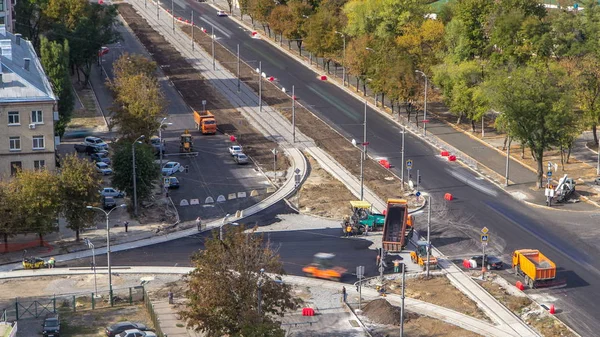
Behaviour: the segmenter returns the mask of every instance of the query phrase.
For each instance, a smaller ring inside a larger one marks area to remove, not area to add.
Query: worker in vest
[[[346,227],[346,237],[352,236],[352,226],[348,223]]]
[[[400,263],[401,261],[397,259],[393,261],[394,271],[394,273],[399,273],[400,271]]]

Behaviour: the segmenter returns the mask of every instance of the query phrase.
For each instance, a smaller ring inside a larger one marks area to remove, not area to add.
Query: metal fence
[[[163,333],[160,326],[160,322],[158,317],[154,309],[154,306],[147,293],[145,289],[143,289],[143,296],[144,304],[149,315],[151,319],[152,323],[155,328],[155,331],[158,337],[166,337]]]

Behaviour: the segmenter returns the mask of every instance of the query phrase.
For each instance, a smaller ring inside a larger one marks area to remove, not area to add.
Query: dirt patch
[[[106,327],[115,323],[122,321],[129,321],[143,323],[148,327],[153,328],[150,318],[143,305],[130,306],[115,308],[111,308],[73,312],[66,311],[61,313],[61,336],[94,337],[103,334]]]
[[[389,325],[400,325],[400,309],[391,305],[387,300],[383,299],[378,299],[370,302],[363,308],[363,314],[371,321],[375,323]],[[412,313],[407,312],[404,317],[405,323],[419,316],[419,315]]]
[[[173,292],[175,298],[185,298],[186,284],[182,279],[177,281],[169,282],[163,285],[157,289],[149,291],[149,295],[154,298],[167,298],[169,292]]]
[[[498,283],[491,281],[487,281],[483,282],[479,282],[483,287],[489,293],[497,299],[502,303],[514,313],[518,315],[521,315],[524,309],[529,307],[533,302],[527,297],[516,296],[511,294],[500,285]]]
[[[478,306],[475,302],[470,299],[464,294],[453,286],[445,276],[440,276],[436,277],[432,277],[428,279],[424,277],[410,278],[406,280],[405,296],[427,302],[451,309],[476,318],[491,321]],[[401,294],[401,281],[394,281],[389,288],[392,293]]]
[[[271,149],[278,147],[277,143],[268,140],[261,133],[251,126],[238,110],[233,107],[211,84],[208,80],[201,76],[199,71],[192,67],[178,51],[158,33],[128,4],[118,4],[118,10],[125,21],[161,68],[163,73],[170,79],[175,87],[181,94],[187,104],[194,110],[201,111],[203,107],[202,100],[207,100],[206,108],[215,115],[221,132],[228,134],[235,135],[239,143],[244,146],[244,152],[251,157],[263,170],[268,171],[273,170],[273,157]],[[277,170],[286,170],[290,165],[288,159],[284,156],[278,156]]]
[[[73,88],[76,95],[75,99],[76,101],[71,121],[66,128],[70,130],[79,129],[106,130],[107,128],[101,111],[99,111],[95,101],[95,95],[92,89],[88,86],[84,86],[75,81],[73,83]]]
[[[310,155],[306,155],[308,161],[310,166],[310,174],[303,184],[300,190],[296,195],[296,203],[299,197],[300,212],[334,219],[342,219],[349,211],[349,206],[348,202],[357,199],[346,187],[343,183],[333,177],[318,164]]]

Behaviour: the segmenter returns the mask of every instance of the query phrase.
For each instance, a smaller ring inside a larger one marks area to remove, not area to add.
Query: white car
[[[109,165],[103,162],[96,162],[96,171],[104,175],[109,175],[113,173],[113,172]]]
[[[176,162],[168,162],[163,166],[162,170],[162,174],[168,176],[169,176],[179,171],[181,167],[180,163]]]
[[[122,332],[117,336],[120,337],[157,337],[157,336],[154,332],[150,331],[143,331],[136,329],[129,329],[131,330],[126,330]]]
[[[242,154],[243,153],[243,149],[242,146],[236,145],[229,147],[229,151],[232,156],[234,156],[238,154]]]
[[[85,138],[84,143],[85,145],[92,146],[98,148],[105,149],[103,150],[108,150],[108,144],[103,140],[97,137],[89,136]]]
[[[105,197],[122,198],[124,197],[124,192],[118,190],[111,187],[106,187],[99,191],[100,195]]]
[[[223,10],[218,10],[217,12],[217,16],[221,17],[228,16],[228,14]]]
[[[241,165],[246,164],[249,162],[249,158],[244,154],[243,153],[239,153],[239,154],[233,156],[234,160],[236,163]]]

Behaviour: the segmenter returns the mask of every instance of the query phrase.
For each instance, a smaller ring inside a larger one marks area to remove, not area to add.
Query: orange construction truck
[[[520,249],[513,251],[512,264],[515,274],[523,276],[527,285],[531,288],[537,288],[562,285],[567,283],[565,280],[556,280],[556,264],[536,249]]]
[[[207,110],[208,111],[202,112],[194,111],[194,122],[195,120],[197,130],[204,134],[215,134],[217,130],[217,124],[216,120],[214,116],[211,112]]]

